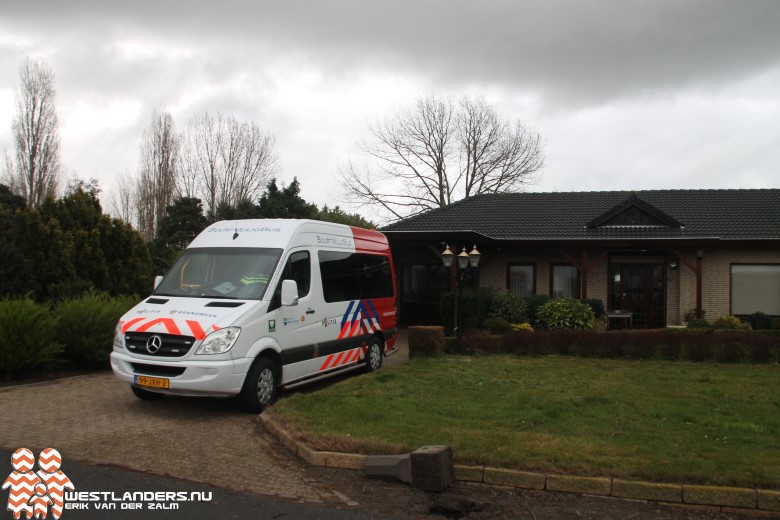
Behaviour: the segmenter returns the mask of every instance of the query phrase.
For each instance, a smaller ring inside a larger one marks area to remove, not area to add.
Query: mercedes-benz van
[[[111,357],[112,370],[119,379],[129,383],[136,397],[155,400],[166,394],[197,396],[238,396],[243,408],[254,413],[270,405],[279,387],[295,385],[356,368],[372,371],[380,368],[384,356],[395,353],[396,329],[395,271],[387,238],[379,232],[339,224],[306,220],[279,219],[226,221],[213,224],[196,237],[165,277],[157,277],[154,293],[126,313],[117,325]]]

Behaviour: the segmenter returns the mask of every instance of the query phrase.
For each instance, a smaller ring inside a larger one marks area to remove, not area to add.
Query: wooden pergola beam
[[[587,299],[587,274],[594,268],[608,255],[607,251],[602,252],[599,256],[592,260],[590,260],[587,250],[583,249],[581,252],[581,258],[579,262],[565,251],[560,252],[568,260],[570,264],[576,268],[580,274],[580,295],[581,299]]]
[[[679,251],[675,250],[674,253],[680,261],[688,267],[696,276],[696,313],[697,319],[703,318],[702,299],[702,266],[703,250],[697,250],[697,256],[695,264]]]

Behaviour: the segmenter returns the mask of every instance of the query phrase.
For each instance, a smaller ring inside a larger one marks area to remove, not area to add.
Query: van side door
[[[318,276],[313,276],[311,251],[303,249],[290,251],[278,282],[272,301],[272,308],[276,307],[275,327],[278,341],[282,350],[283,373],[282,384],[303,377],[312,371],[312,360],[318,357],[319,344],[322,340],[322,323],[324,316],[324,307],[322,303],[321,285]],[[288,306],[281,306],[281,285],[284,280],[295,280],[298,290],[298,303]]]

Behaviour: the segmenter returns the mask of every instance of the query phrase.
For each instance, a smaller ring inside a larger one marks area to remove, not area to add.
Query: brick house
[[[398,222],[381,229],[390,241],[398,274],[400,319],[407,324],[440,323],[438,303],[441,293],[455,286],[454,269],[445,270],[439,257],[447,243],[456,254],[476,246],[482,256],[471,286],[504,288],[522,297],[534,294],[601,299],[615,321],[636,328],[657,328],[682,324],[686,312],[699,313],[711,320],[726,314],[744,316],[759,311],[775,316],[780,315],[780,189],[738,190],[668,190],[549,193],[522,193],[479,195]]]

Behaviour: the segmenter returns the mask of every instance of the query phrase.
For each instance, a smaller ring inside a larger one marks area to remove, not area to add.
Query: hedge
[[[610,358],[685,360],[700,362],[709,361],[728,363],[748,362],[753,363],[780,363],[780,334],[737,331],[627,331],[600,332],[567,330],[552,330],[531,333],[516,331],[501,335],[495,335],[482,331],[473,331],[466,334],[461,349],[462,354],[487,353],[491,354],[508,353],[523,355],[568,355],[586,357]]]
[[[0,369],[5,375],[5,380],[10,380],[12,375],[19,372],[37,369],[56,360],[62,350],[62,346],[56,342],[56,335],[55,331],[56,321],[46,306],[36,303],[30,297],[0,300]]]

